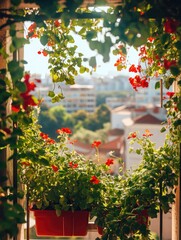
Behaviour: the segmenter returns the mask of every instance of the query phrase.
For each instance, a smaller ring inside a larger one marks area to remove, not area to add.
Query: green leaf
[[[42,37],[41,35],[40,41],[43,46],[45,46],[48,42],[49,39],[47,35],[43,35]]]
[[[159,89],[160,87],[160,82],[159,81],[155,83],[155,89]]]
[[[16,48],[14,49],[18,49],[24,46],[24,45],[29,43],[29,40],[24,38],[13,38],[12,43],[12,45]]]
[[[96,57],[94,56],[92,57],[91,57],[89,61],[89,65],[94,68],[97,66]]]
[[[175,66],[171,66],[170,69],[171,73],[175,76],[177,76],[181,73],[180,72],[179,68]]]
[[[177,104],[177,108],[178,108],[180,112],[181,110],[181,102],[180,100]]]
[[[85,73],[86,69],[84,66],[81,66],[79,71],[80,71],[81,74]]]
[[[10,93],[6,92],[1,92],[0,97],[0,104],[4,103],[11,95]]]
[[[15,85],[21,92],[25,92],[26,91],[26,87],[24,83],[20,81],[17,81],[15,84]]]
[[[162,133],[166,131],[166,128],[164,127],[162,127],[160,131]]]
[[[167,43],[169,40],[169,35],[168,34],[164,34],[162,35],[160,40],[163,45]]]
[[[97,32],[95,31],[88,31],[86,35],[86,38],[89,42],[91,40],[97,36]]]
[[[11,25],[10,28],[10,35],[11,37],[15,37],[16,36],[16,32],[15,25]]]
[[[49,161],[47,159],[41,158],[42,159],[38,159],[37,162],[43,165],[48,166],[49,166]]]
[[[70,43],[74,43],[75,42],[74,38],[70,35],[68,35],[66,36],[68,40]]]
[[[181,120],[179,119],[178,119],[174,122],[174,126],[177,127],[181,125]]]
[[[55,95],[56,94],[52,91],[49,91],[48,94],[49,97],[54,97]]]

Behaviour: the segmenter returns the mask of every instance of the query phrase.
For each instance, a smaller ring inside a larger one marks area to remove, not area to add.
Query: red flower
[[[42,52],[40,50],[36,53],[41,54]]]
[[[53,165],[51,166],[54,172],[56,172],[60,169],[55,165]]]
[[[26,161],[22,161],[21,164],[22,165],[26,166],[30,166],[31,164],[30,163]]]
[[[142,77],[142,78],[138,75],[137,74],[134,78],[132,77],[129,78],[130,84],[132,85],[133,89],[137,91],[138,86],[139,87],[141,87],[145,88],[149,86],[148,81],[150,79],[145,78],[147,77]]]
[[[175,93],[176,92],[167,92],[166,95],[170,97],[171,99]]]
[[[132,64],[129,69],[129,72],[133,72],[137,73],[137,69],[135,65],[133,64]]]
[[[34,31],[37,26],[35,22],[33,23],[28,27],[28,31],[32,32],[33,31]]]
[[[48,55],[48,51],[44,49],[42,52],[43,56],[47,56]]]
[[[144,47],[143,45],[141,48],[140,46],[140,51],[139,56],[143,56],[142,57],[146,55],[147,54],[146,49],[145,45]]]
[[[101,143],[101,141],[94,141],[91,146],[94,147],[99,147],[99,146]]]
[[[2,130],[7,134],[11,134],[11,130],[8,128],[3,128]]]
[[[72,131],[68,128],[60,128],[62,129],[58,129],[55,131],[59,134],[64,133],[68,134],[72,134]]]
[[[177,28],[179,25],[180,24],[179,21],[175,20],[176,19],[167,18],[164,24],[165,32],[170,33],[175,33],[177,29]]]
[[[20,111],[20,107],[18,106],[12,105],[12,111],[15,112],[19,112]]]
[[[146,40],[148,40],[148,42],[152,43],[155,39],[156,38],[150,37]]]
[[[146,88],[149,86],[148,81],[147,83],[147,79],[143,79],[141,82],[141,87]]]
[[[108,159],[107,160],[105,164],[108,166],[112,165],[113,163],[114,165],[114,160],[110,158]]]
[[[60,25],[60,24],[59,20],[55,20],[54,23],[55,27],[59,27]]]
[[[54,144],[55,142],[55,140],[50,138],[49,138],[45,141],[49,144]]]
[[[72,168],[77,168],[78,166],[78,164],[77,163],[69,162],[69,167]]]
[[[99,184],[100,182],[100,181],[95,175],[91,177],[90,182],[94,184]]]
[[[176,66],[176,61],[174,60],[168,61],[170,60],[164,59],[164,66],[166,70],[170,69],[171,66]]]
[[[136,132],[132,132],[134,133],[130,133],[128,137],[128,139],[134,138],[138,137],[137,136]]]
[[[36,79],[34,80],[38,83],[41,83],[41,79]]]
[[[40,136],[44,139],[48,139],[49,138],[48,134],[46,134],[42,132],[41,131]]]
[[[29,81],[30,77],[30,76],[27,72],[24,76],[24,80],[25,82]]]
[[[28,106],[37,106],[37,104],[34,99],[32,95],[24,94],[23,93],[19,95],[23,98],[23,106],[24,110],[27,110]]]
[[[28,29],[28,33],[27,38],[30,38],[28,37],[33,38],[39,37],[38,36],[38,34],[36,34],[35,30],[36,32],[36,27],[37,27],[36,23],[32,23],[29,27]]]
[[[120,54],[121,55],[119,59],[118,59],[114,65],[115,66],[119,66],[120,64],[125,65],[126,59],[126,58],[122,53],[121,51]]]
[[[148,137],[153,135],[153,133],[152,135],[148,129],[146,129],[144,134],[143,135],[143,136]]]

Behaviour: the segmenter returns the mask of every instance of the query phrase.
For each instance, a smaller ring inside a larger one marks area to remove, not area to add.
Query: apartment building
[[[88,112],[94,112],[94,111],[96,107],[96,95],[95,90],[93,85],[84,85],[74,84],[74,85],[61,88],[65,97],[61,102],[61,103],[66,109],[69,113],[80,110],[82,110],[82,109]]]

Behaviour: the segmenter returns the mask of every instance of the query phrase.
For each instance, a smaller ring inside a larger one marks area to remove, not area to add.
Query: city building
[[[96,107],[96,95],[95,90],[93,85],[83,85],[76,84],[69,86],[61,88],[65,97],[61,102],[61,103],[69,113],[77,111],[82,109],[88,112],[94,112],[94,111]]]

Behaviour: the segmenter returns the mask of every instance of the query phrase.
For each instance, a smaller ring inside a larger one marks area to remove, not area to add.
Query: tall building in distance
[[[82,109],[88,112],[94,112],[94,111],[96,107],[96,95],[95,90],[93,85],[85,85],[75,84],[70,86],[64,87],[62,89],[65,96],[65,97],[61,102],[61,103],[69,113],[77,111]]]

